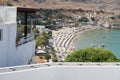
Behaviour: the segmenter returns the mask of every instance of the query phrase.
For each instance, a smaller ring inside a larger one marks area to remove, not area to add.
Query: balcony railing
[[[34,36],[31,36],[27,37],[20,38],[15,42],[17,42],[16,45],[18,46],[29,42],[34,40]]]

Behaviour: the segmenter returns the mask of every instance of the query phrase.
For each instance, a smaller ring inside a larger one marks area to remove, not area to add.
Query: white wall
[[[6,62],[6,66],[12,66],[23,65],[28,64],[29,60],[33,57],[34,57],[35,49],[35,41],[34,40],[27,43],[23,44],[19,46],[16,46],[16,28],[17,24],[16,23],[12,23],[10,24],[6,24],[6,29],[3,30],[6,30],[7,33],[4,32],[4,35],[7,36],[5,40],[4,38],[5,41],[2,43],[5,44],[7,42],[8,42],[6,45],[6,49],[4,46],[5,50],[3,48],[4,51],[8,51],[3,55],[7,57],[5,59],[4,57],[5,61],[5,62],[4,61],[2,57],[1,61],[3,61],[2,64],[4,62],[5,64]],[[2,51],[1,49],[0,52]],[[7,41],[6,40],[7,38]]]
[[[59,68],[55,68],[55,71],[59,73],[55,75],[57,78],[57,80],[120,80],[119,73],[120,75],[120,67],[61,67],[63,68],[57,67]],[[61,74],[63,75],[60,75]]]
[[[9,38],[8,43],[9,41],[8,50],[8,65],[6,66],[14,65],[11,63],[14,63],[16,55],[16,28],[17,24],[15,23],[10,25],[9,23],[8,28],[8,33],[9,31],[8,36],[8,40]]]
[[[110,66],[98,66],[100,67],[96,66],[70,66],[72,67],[68,66],[70,67],[63,65],[65,66],[60,66],[44,68],[33,69],[31,70],[17,71],[6,73],[0,73],[0,80],[120,80],[120,67]]]
[[[8,66],[9,64],[8,65],[9,61],[9,56],[11,52],[15,52],[16,51],[12,49],[15,48],[16,33],[16,24],[17,26],[16,21],[16,8],[14,7],[1,7],[0,5],[0,29],[2,29],[2,40],[0,42],[0,67]]]
[[[2,31],[2,40],[0,40],[0,66],[2,67],[7,66],[8,60],[8,35],[7,37],[8,33],[8,30],[6,26],[6,25],[1,24],[0,27],[0,28]]]
[[[17,11],[16,7],[0,7],[0,29],[4,30],[3,31],[2,35],[3,37],[3,38],[0,42],[0,67],[13,66],[19,65],[23,65],[28,64],[29,61],[33,56],[35,52],[35,41],[32,41],[21,45],[17,47],[16,46],[16,42],[17,26],[16,17]]]
[[[8,6],[10,7],[4,6],[5,7],[1,6],[0,7],[0,22],[7,22],[5,21],[15,22],[16,20],[16,15],[17,11],[16,7],[12,7]]]
[[[28,63],[33,56],[34,58],[35,48],[35,41],[31,41],[31,42],[26,43],[17,47],[16,50],[16,54],[15,63],[13,64],[19,65],[23,65],[28,64]]]

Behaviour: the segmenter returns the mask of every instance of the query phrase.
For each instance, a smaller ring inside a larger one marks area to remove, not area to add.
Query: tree
[[[79,8],[78,11],[83,12],[85,11],[81,8]]]
[[[47,54],[45,57],[45,58],[47,61],[48,63],[50,58],[51,60],[51,55]]]
[[[36,47],[41,46],[42,47],[46,47],[46,46],[48,42],[48,41],[45,37],[37,36],[36,39]]]
[[[38,29],[36,28],[35,28],[31,31],[36,35],[38,35],[40,33]]]
[[[89,19],[86,17],[82,17],[78,20],[81,22],[89,22]]]
[[[49,43],[49,37],[48,33],[43,32],[41,35],[41,39],[43,39],[43,43],[44,45],[48,45]]]
[[[52,61],[54,62],[58,62],[57,56],[53,47],[52,46],[51,51]]]
[[[42,32],[42,34],[36,37],[36,47],[41,46],[41,47],[45,47],[45,49],[48,44],[49,46],[49,37],[48,33]]]
[[[111,19],[115,19],[116,18],[112,16]]]
[[[102,10],[100,10],[100,13],[106,13]]]
[[[9,2],[7,2],[7,6],[12,6],[14,5]]]
[[[58,62],[58,59],[56,58],[52,58],[53,63],[54,62]]]
[[[120,15],[116,16],[120,19]]]
[[[87,49],[83,49],[77,50],[73,52],[67,57],[65,61],[68,62],[115,62],[120,60],[118,59],[117,59],[113,53],[111,51],[99,48],[85,48]]]
[[[49,38],[53,37],[52,36],[52,31],[48,31]]]
[[[91,20],[94,22],[96,19],[93,17],[91,17]]]

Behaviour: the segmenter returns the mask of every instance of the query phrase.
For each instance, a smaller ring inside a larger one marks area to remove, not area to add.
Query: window
[[[0,40],[2,40],[2,30],[0,28]]]

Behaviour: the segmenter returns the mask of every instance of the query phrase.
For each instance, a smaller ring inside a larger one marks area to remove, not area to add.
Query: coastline
[[[59,61],[64,61],[65,59],[69,54],[71,52],[75,50],[75,47],[74,46],[77,40],[80,36],[82,34],[87,31],[95,29],[97,29],[97,27],[92,26],[88,27],[90,26],[87,27],[87,26],[83,27],[73,27],[71,28],[67,27],[63,27],[63,28],[56,31],[54,29],[52,32],[54,39],[54,49],[55,49],[58,60]]]
[[[78,39],[80,36],[82,34],[87,31],[94,30],[98,28],[90,28],[88,29],[84,29],[84,30],[77,33],[76,34],[75,36],[71,41],[69,45],[69,46],[73,46],[75,50],[75,44]]]

